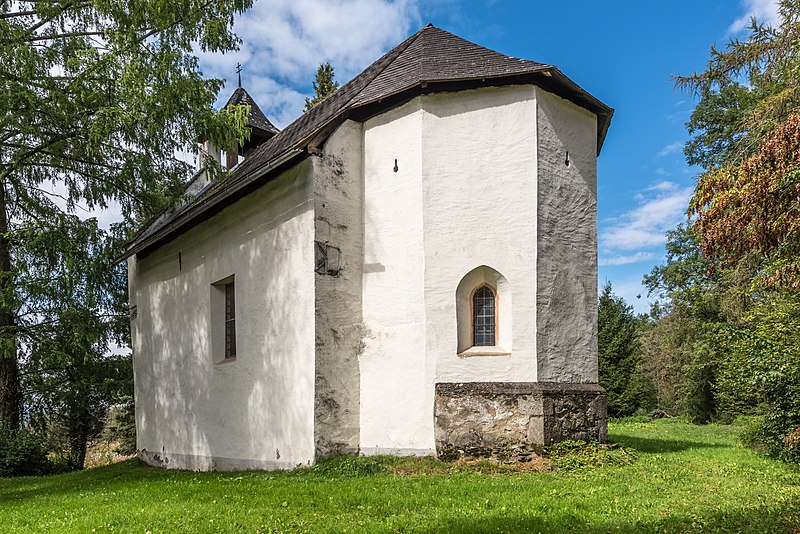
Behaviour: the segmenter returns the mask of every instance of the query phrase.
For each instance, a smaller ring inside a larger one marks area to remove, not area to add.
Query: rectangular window
[[[228,363],[236,361],[238,350],[236,335],[236,288],[233,274],[210,284],[209,315],[208,319],[209,331],[209,342],[212,361],[216,364],[224,362]],[[240,290],[243,286],[239,284]]]
[[[236,355],[236,341],[235,318],[235,289],[234,282],[232,281],[224,285],[225,293],[225,323],[224,327],[225,335],[225,359],[234,358]]]

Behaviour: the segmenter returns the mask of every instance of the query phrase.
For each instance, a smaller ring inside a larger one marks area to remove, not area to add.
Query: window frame
[[[211,361],[215,365],[228,364],[236,361],[242,349],[236,331],[236,319],[239,314],[237,309],[239,305],[237,296],[241,296],[241,287],[237,288],[240,284],[236,284],[237,280],[233,273],[210,284],[210,297],[208,309],[208,335]],[[227,325],[230,320],[233,324],[233,349],[230,353],[227,341],[229,335]],[[232,317],[228,315],[228,303],[227,290],[228,286],[233,289],[232,302]]]
[[[223,321],[224,337],[223,345],[224,349],[223,360],[232,360],[236,358],[237,351],[236,320],[236,294],[235,281],[233,278],[226,283],[222,284],[224,295],[224,317]]]
[[[499,303],[499,293],[495,286],[487,282],[483,282],[475,287],[471,292],[469,297],[470,315],[470,349],[486,350],[498,347],[499,334],[500,330]],[[494,294],[494,340],[493,345],[475,345],[475,294],[484,287],[488,288]]]

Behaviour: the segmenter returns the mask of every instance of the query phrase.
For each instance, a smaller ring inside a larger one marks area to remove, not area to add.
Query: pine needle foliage
[[[339,87],[339,83],[334,81],[334,68],[327,61],[319,66],[313,83],[313,87],[315,92],[314,97],[305,99],[305,112],[307,112],[315,106],[334,93]]]
[[[598,308],[598,341],[599,383],[608,393],[608,416],[621,417],[633,415],[640,409],[646,410],[654,407],[652,400],[653,396],[652,387],[640,371],[641,355],[638,340],[639,322],[632,309],[622,298],[614,295],[611,284],[607,283],[601,291]]]
[[[686,146],[687,161],[704,167],[689,207],[689,214],[693,216],[703,252],[713,263],[712,267],[730,268],[754,255],[763,258],[761,271],[754,281],[762,288],[800,290],[800,130],[800,2],[783,0],[779,4],[780,24],[771,27],[752,20],[747,39],[732,39],[724,50],[711,49],[711,58],[704,72],[676,78],[676,86],[698,93],[701,99],[688,125],[693,137]]]
[[[245,109],[234,108],[217,112],[212,108],[223,81],[203,78],[195,50],[220,53],[235,49],[240,42],[232,30],[233,16],[251,6],[251,0],[180,0],[0,0],[0,179],[0,424],[12,429],[32,421],[46,406],[73,422],[73,437],[87,434],[86,419],[110,398],[106,387],[119,370],[109,368],[108,348],[127,339],[124,269],[112,263],[132,229],[178,199],[191,170],[176,154],[193,148],[198,139],[209,139],[224,147],[228,140],[246,136]],[[110,207],[120,210],[122,221],[106,230],[82,212]],[[82,463],[80,450],[75,450],[74,465]]]

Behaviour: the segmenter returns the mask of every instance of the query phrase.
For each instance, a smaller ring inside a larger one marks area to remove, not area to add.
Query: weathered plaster
[[[537,219],[538,223],[536,272],[537,294],[536,309],[538,377],[540,381],[597,383],[597,241],[596,220],[597,196],[596,173],[596,116],[586,110],[537,88],[538,176]],[[569,165],[564,164],[569,151]]]
[[[155,452],[162,463],[176,468],[207,468],[231,458],[248,465],[293,466],[314,461],[314,292],[313,247],[314,233],[311,162],[304,162],[265,186],[137,262],[129,260],[130,305],[136,305],[136,318],[132,320],[138,449],[144,461],[152,461]],[[221,355],[212,353],[210,316],[211,284],[235,274],[237,359],[218,364]]]
[[[315,393],[315,434],[316,454],[318,458],[338,453],[353,453],[359,450],[359,418],[360,382],[359,357],[363,347],[364,328],[362,314],[362,271],[364,251],[363,198],[363,132],[361,123],[346,121],[331,136],[326,143],[321,157],[313,158],[314,172],[315,240],[338,248],[342,252],[339,275],[317,274],[315,278],[316,366]]]
[[[198,471],[227,471],[292,469],[299,465],[290,461],[274,460],[260,460],[188,454],[156,452],[143,449],[138,451],[139,458],[149,465],[169,469],[178,469]]]

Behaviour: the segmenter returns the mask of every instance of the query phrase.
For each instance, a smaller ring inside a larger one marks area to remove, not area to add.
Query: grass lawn
[[[610,439],[626,448],[607,455],[604,465],[591,467],[578,457],[564,457],[557,472],[523,472],[485,465],[467,466],[433,460],[351,459],[326,462],[317,467],[286,473],[201,473],[169,471],[145,467],[134,461],[59,476],[0,479],[0,531],[65,532],[173,532],[177,531],[330,532],[691,532],[800,532],[800,470],[757,456],[737,443],[735,427],[710,425],[702,427],[666,420],[651,422],[616,422],[609,426]]]

